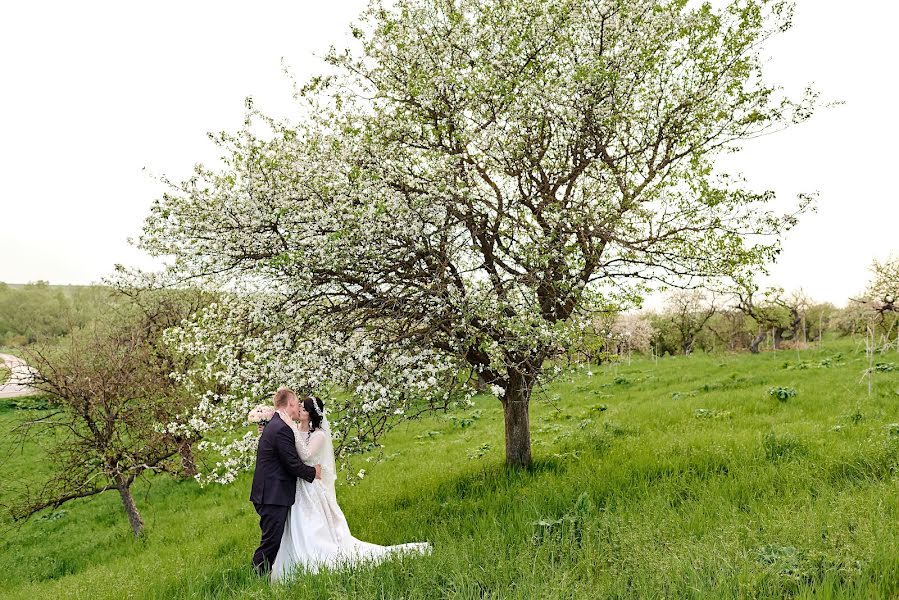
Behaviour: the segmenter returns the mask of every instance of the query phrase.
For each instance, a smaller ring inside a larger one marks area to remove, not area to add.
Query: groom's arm
[[[316,470],[314,467],[304,464],[300,459],[295,446],[295,442],[289,427],[283,427],[275,434],[275,448],[280,460],[290,473],[310,483],[314,481],[316,477]]]

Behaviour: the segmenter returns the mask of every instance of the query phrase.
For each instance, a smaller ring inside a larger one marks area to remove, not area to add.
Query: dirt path
[[[0,384],[0,398],[10,398],[35,394],[38,391],[28,385],[32,382],[33,369],[27,365],[20,359],[14,356],[6,354],[0,354],[0,359],[10,371],[11,373],[8,379],[5,383]]]

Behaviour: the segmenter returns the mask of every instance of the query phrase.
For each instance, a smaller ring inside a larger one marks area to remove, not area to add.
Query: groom
[[[258,444],[255,470],[250,497],[260,517],[261,542],[253,557],[253,567],[261,576],[270,570],[279,549],[289,509],[294,504],[297,478],[301,478],[310,483],[321,478],[321,465],[309,466],[301,461],[296,449],[293,430],[284,419],[299,420],[299,402],[294,392],[286,388],[281,388],[275,393],[273,401],[276,412],[263,431]]]

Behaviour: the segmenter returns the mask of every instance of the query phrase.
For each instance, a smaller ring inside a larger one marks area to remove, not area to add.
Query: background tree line
[[[749,285],[735,286],[725,292],[700,289],[678,290],[669,293],[661,309],[626,314],[610,313],[596,319],[578,342],[572,356],[581,361],[598,363],[605,359],[617,359],[624,354],[635,352],[659,356],[685,354],[696,352],[753,352],[794,348],[820,341],[827,334],[843,337],[870,334],[880,350],[896,349],[899,336],[899,312],[895,303],[899,293],[899,258],[889,258],[882,262],[874,261],[871,268],[872,277],[866,289],[841,307],[828,302],[816,302],[800,290],[788,293],[779,288],[760,289]]]
[[[110,288],[96,285],[86,286],[51,286],[45,280],[21,285],[12,285],[0,282],[0,346],[20,346],[65,336],[75,329],[101,317],[114,301]]]

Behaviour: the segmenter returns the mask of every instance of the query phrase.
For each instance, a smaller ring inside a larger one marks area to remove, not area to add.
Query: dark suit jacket
[[[296,449],[293,430],[275,413],[271,421],[265,426],[258,445],[255,470],[251,491],[250,500],[257,504],[292,506],[295,500],[297,478],[301,478],[310,483],[314,481],[316,473],[314,467],[306,465],[301,461]]]

